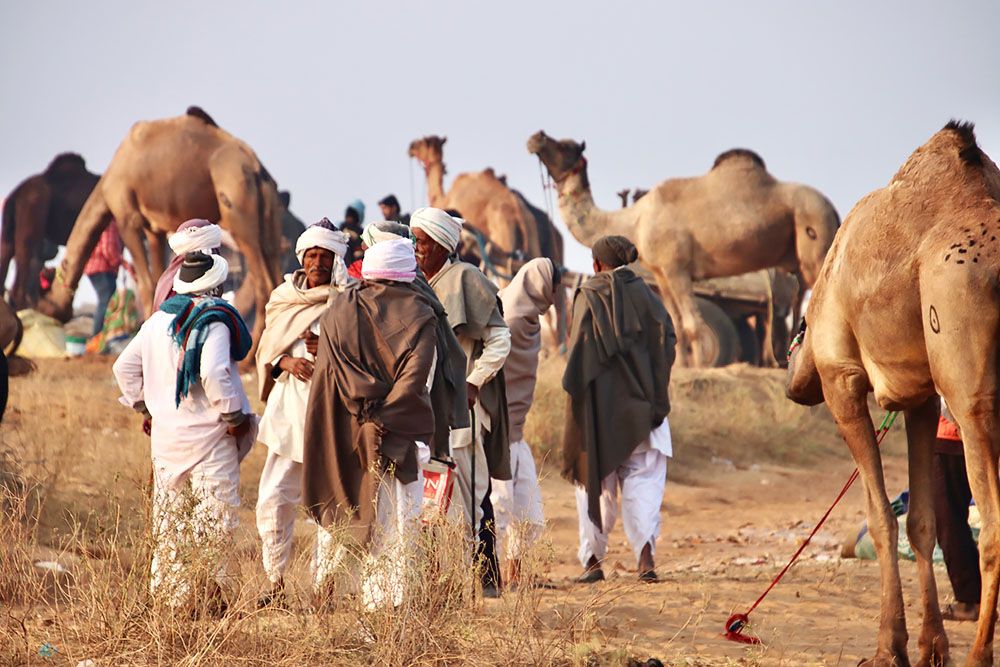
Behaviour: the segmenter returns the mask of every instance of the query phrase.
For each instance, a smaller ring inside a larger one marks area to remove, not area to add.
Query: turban
[[[387,240],[370,247],[364,256],[361,270],[363,278],[367,280],[389,280],[410,283],[416,278],[416,261],[413,243],[407,239],[398,238],[391,240]]]
[[[186,254],[180,269],[174,278],[173,289],[177,294],[190,295],[195,295],[209,292],[222,285],[228,274],[228,262],[220,255],[208,255],[201,252],[192,252]]]
[[[410,239],[410,231],[407,226],[397,222],[387,221],[375,222],[368,225],[361,234],[361,240],[370,248],[382,241],[393,240],[401,238]]]
[[[192,252],[209,252],[214,249],[219,248],[222,244],[222,231],[219,226],[202,219],[192,219],[180,225],[175,233],[171,235],[168,242],[175,255],[185,255]]]
[[[346,235],[342,232],[333,228],[332,224],[325,218],[319,222],[309,226],[297,239],[295,249],[296,257],[301,265],[305,253],[309,248],[319,247],[327,250],[342,258],[346,254],[348,242]]]
[[[601,237],[593,246],[592,251],[593,258],[609,268],[617,268],[638,260],[638,251],[632,242],[623,236],[610,235]]]
[[[450,252],[454,252],[458,246],[462,229],[462,221],[453,217],[441,209],[429,207],[424,207],[413,212],[410,221],[411,229],[421,229],[440,245],[444,247]]]

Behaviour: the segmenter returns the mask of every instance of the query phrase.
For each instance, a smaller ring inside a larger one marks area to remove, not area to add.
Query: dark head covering
[[[338,231],[337,226],[333,223],[326,216],[319,221],[309,227],[320,227],[332,231]]]
[[[197,251],[188,253],[184,256],[184,260],[179,271],[180,279],[186,283],[191,283],[200,278],[212,268],[214,264],[213,258],[202,252]]]
[[[600,237],[592,249],[593,258],[609,268],[617,268],[632,263],[638,259],[638,251],[631,241],[623,236],[615,235]]]
[[[379,201],[378,204],[382,205],[395,207],[399,210],[400,205],[398,200],[394,194],[389,194]]]

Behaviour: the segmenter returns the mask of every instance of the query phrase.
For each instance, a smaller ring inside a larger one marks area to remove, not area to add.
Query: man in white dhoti
[[[659,298],[626,266],[639,258],[633,243],[619,235],[600,238],[592,248],[596,275],[582,285],[574,299],[570,346],[563,386],[571,398],[563,452],[563,474],[577,485],[577,502],[580,524],[580,561],[585,570],[578,582],[590,583],[604,579],[601,563],[607,551],[608,535],[616,522],[619,495],[626,535],[636,557],[640,581],[656,581],[654,554],[660,527],[660,511],[665,483],[667,458],[672,454],[667,416],[670,408],[668,390],[676,340],[672,323]]]
[[[151,422],[150,434],[153,471],[153,534],[155,541],[152,564],[151,591],[173,607],[187,600],[194,578],[211,577],[209,596],[214,602],[211,611],[224,611],[221,590],[226,581],[225,561],[237,520],[239,463],[256,437],[256,418],[252,413],[235,363],[246,356],[251,344],[250,335],[238,313],[218,296],[228,268],[222,256],[189,252],[174,279],[173,295],[151,316],[115,362],[113,370],[122,394],[121,403],[143,413]]]
[[[297,239],[295,251],[302,269],[285,276],[285,281],[273,291],[265,310],[265,326],[256,355],[261,400],[266,403],[260,426],[259,440],[269,448],[260,479],[256,512],[257,526],[262,542],[262,562],[271,586],[258,600],[258,607],[284,603],[284,575],[291,560],[296,509],[301,502],[305,414],[314,366],[319,319],[325,311],[334,286],[342,288],[346,282],[346,269],[343,258],[347,248],[347,237],[325,219],[306,229]]]
[[[526,418],[533,401],[541,343],[540,317],[554,304],[559,279],[553,262],[546,258],[536,258],[526,263],[517,273],[509,285],[500,291],[504,318],[510,329],[512,346],[504,366],[510,427],[509,434],[512,479],[508,480],[493,480],[491,497],[496,515],[499,552],[509,560],[508,583],[513,586],[519,582],[521,556],[538,538],[544,525],[541,494],[532,452],[523,435]]]

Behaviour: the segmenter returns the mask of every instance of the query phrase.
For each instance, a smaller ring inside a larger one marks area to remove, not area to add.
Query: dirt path
[[[878,614],[879,582],[876,562],[840,558],[841,538],[856,531],[864,517],[860,484],[850,492],[792,570],[753,614],[754,629],[765,640],[765,647],[744,647],[719,637],[728,615],[746,609],[768,585],[838,492],[852,469],[846,460],[827,463],[822,471],[807,471],[769,466],[743,471],[716,465],[704,487],[667,483],[661,536],[656,556],[661,583],[649,585],[634,584],[635,562],[619,525],[612,537],[608,561],[609,581],[600,585],[609,597],[620,596],[598,623],[607,644],[629,646],[629,654],[642,658],[654,656],[674,664],[854,664],[873,653]],[[543,482],[543,494],[556,561],[550,575],[561,583],[578,574],[575,503],[568,484],[549,475]],[[911,639],[911,658],[916,658],[919,609],[915,564],[904,560],[901,565]],[[947,623],[954,658],[964,657],[975,631],[972,623]],[[546,604],[585,604],[594,595],[593,587],[566,586]],[[906,460],[890,457],[886,462],[888,487],[896,492],[906,487]],[[951,589],[942,565],[937,572],[942,603],[951,599]]]

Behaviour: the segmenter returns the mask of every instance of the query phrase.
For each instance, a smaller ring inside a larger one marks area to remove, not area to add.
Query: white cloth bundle
[[[364,279],[369,280],[389,280],[410,283],[416,278],[416,263],[414,247],[410,240],[398,238],[383,241],[369,248],[364,255],[361,272]]]

